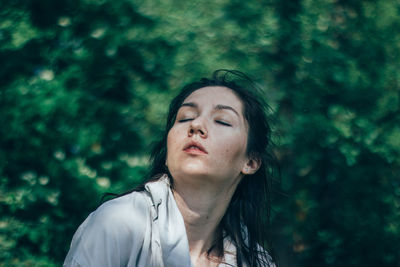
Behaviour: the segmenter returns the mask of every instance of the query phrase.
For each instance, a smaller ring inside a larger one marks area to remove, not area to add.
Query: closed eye
[[[188,118],[184,119],[178,120],[179,123],[181,123],[193,120],[193,118]]]
[[[231,127],[232,125],[226,122],[220,120],[216,120],[216,123],[226,126],[227,126]]]

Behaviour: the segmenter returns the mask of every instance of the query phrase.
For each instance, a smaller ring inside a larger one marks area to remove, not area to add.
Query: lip
[[[183,149],[186,153],[193,154],[208,154],[208,153],[204,147],[199,143],[194,141],[190,141],[188,144],[187,143]]]

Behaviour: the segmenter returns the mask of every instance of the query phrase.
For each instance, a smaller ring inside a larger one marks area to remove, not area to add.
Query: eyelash
[[[215,120],[216,123],[226,126],[231,127],[232,125],[226,122],[219,120]],[[188,119],[183,119],[177,121],[180,123],[182,123],[193,120],[193,118],[186,118]]]
[[[216,121],[216,122],[222,125],[231,127],[232,125],[223,121],[217,120]]]
[[[192,118],[187,118],[189,119],[183,119],[177,121],[180,123],[181,123],[193,120]]]

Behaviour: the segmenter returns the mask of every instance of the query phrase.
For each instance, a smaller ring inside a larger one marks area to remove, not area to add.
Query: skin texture
[[[241,101],[229,88],[214,86],[212,87],[205,87],[195,91],[187,97],[178,112],[176,120],[168,134],[167,145],[167,159],[166,163],[174,181],[173,191],[175,199],[184,219],[189,243],[191,259],[195,266],[215,266],[221,259],[217,258],[218,252],[212,251],[209,258],[206,253],[218,235],[218,225],[224,215],[233,194],[242,177],[246,174],[252,174],[258,170],[260,164],[258,160],[249,158],[246,152],[248,132],[248,126],[243,114],[243,106]]]

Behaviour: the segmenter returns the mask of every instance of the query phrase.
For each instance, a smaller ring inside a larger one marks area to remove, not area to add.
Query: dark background
[[[209,74],[217,68],[239,69],[253,77],[265,90],[265,97],[272,107],[271,119],[275,130],[276,152],[282,168],[281,192],[274,193],[272,228],[275,250],[282,267],[361,266],[400,266],[400,107],[399,103],[400,63],[400,1],[280,0],[227,0],[199,1],[155,0],[144,1],[132,0],[42,0],[0,1],[0,266],[60,266],[67,252],[73,233],[89,212],[97,207],[104,192],[122,193],[140,182],[146,170],[150,144],[160,137],[169,101],[185,83]]]

